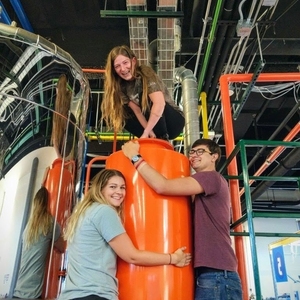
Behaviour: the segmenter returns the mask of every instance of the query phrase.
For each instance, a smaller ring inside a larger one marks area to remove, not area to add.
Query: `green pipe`
[[[199,94],[200,94],[202,87],[204,79],[208,65],[209,59],[211,54],[211,50],[212,44],[214,40],[217,24],[218,19],[219,17],[222,4],[222,0],[218,0],[215,12],[213,19],[212,26],[209,36],[208,41],[208,46],[207,46],[203,64],[203,68],[202,66],[201,71],[199,74],[198,93]]]

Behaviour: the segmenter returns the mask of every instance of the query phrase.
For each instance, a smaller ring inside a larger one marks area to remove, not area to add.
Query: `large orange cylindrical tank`
[[[71,209],[73,197],[73,177],[72,170],[73,166],[71,161],[63,163],[62,159],[58,158],[53,162],[51,167],[48,172],[44,185],[48,190],[49,194],[49,198],[48,202],[49,210],[53,216],[57,216],[56,220],[60,225],[62,229],[65,227],[65,223],[71,212]],[[60,287],[65,274],[63,267],[65,258],[63,253],[61,253],[54,249],[51,256],[48,261],[48,265],[45,271],[45,278],[44,283],[43,296],[48,299],[52,299],[56,298],[60,292]]]
[[[107,157],[106,168],[118,169],[126,176],[127,192],[124,207],[124,225],[135,246],[139,249],[167,253],[173,252],[181,246],[187,246],[187,251],[192,253],[192,229],[191,202],[189,197],[177,196],[168,196],[158,195],[148,186],[122,151],[118,151]],[[119,300],[130,300],[134,299],[145,300],[194,300],[194,285],[193,266],[179,268],[172,265],[149,267],[135,266],[118,259],[117,276],[119,283]],[[139,139],[140,147],[140,153],[150,165],[167,178],[173,178],[190,175],[189,160],[183,155],[173,150],[172,145],[165,141],[157,139]]]

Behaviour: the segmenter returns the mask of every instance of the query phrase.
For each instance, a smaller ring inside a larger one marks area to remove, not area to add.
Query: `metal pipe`
[[[206,28],[208,20],[209,13],[212,1],[213,0],[209,0],[206,7],[206,11],[205,16],[203,20],[203,24],[201,36],[199,42],[199,44],[197,56],[196,63],[195,62],[194,76],[196,76],[198,70],[198,66],[201,54],[203,44],[205,35]]]
[[[226,32],[229,31],[230,33],[230,27],[229,29],[227,23],[223,24],[225,25],[219,26],[215,40],[214,45],[213,51],[210,62],[209,67],[209,68],[205,77],[205,82],[203,90],[207,93],[210,89],[211,83],[213,78],[216,77],[217,80],[218,78],[220,73],[216,74],[215,72],[216,66],[219,60],[224,57],[226,58],[227,57],[224,53],[227,53],[229,48],[224,52],[224,47],[225,49],[227,42],[229,45],[232,43],[223,38],[226,36]],[[222,20],[230,20],[232,17],[232,11],[234,3],[234,1],[227,1],[227,2],[224,6],[223,13],[221,17]],[[218,54],[222,53],[222,55]],[[235,29],[234,32],[235,34]]]
[[[200,135],[199,128],[198,105],[197,84],[196,79],[192,71],[184,67],[180,67],[175,69],[174,78],[178,81],[182,83],[182,97],[183,109],[185,117],[185,129],[184,142],[185,148],[184,150],[186,155],[188,154],[189,148],[194,141],[198,139]]]
[[[214,41],[214,37],[217,26],[217,23],[219,16],[222,4],[222,0],[218,0],[215,10],[214,19],[213,17],[212,27],[209,36],[208,40],[208,44],[206,48],[206,54],[205,52],[204,62],[199,75],[198,92],[198,94],[200,94],[202,87],[204,79],[208,65],[211,53],[211,48]]]

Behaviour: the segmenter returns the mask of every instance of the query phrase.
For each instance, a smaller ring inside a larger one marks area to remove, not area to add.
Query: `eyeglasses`
[[[205,152],[210,154],[210,155],[214,154],[202,148],[197,148],[199,149],[192,149],[189,151],[189,155],[192,155],[196,153],[197,156],[200,156],[204,154],[202,153],[206,153]]]

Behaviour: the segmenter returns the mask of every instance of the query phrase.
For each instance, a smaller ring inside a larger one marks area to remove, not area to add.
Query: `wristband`
[[[136,169],[139,167],[142,162],[146,162],[145,161],[142,157],[135,166]]]

